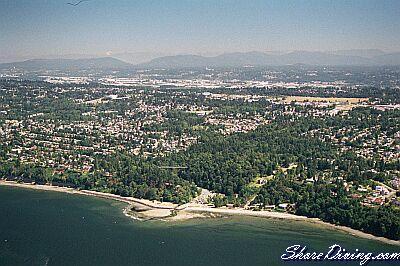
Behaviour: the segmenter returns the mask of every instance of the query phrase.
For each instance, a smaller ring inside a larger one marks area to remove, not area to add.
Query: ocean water
[[[211,219],[200,219],[181,222],[144,221],[136,221],[123,215],[122,210],[126,205],[117,202],[85,196],[6,187],[0,187],[0,265],[166,265],[359,265],[359,262],[293,262],[282,261],[280,257],[287,247],[295,244],[306,245],[310,251],[326,252],[329,246],[336,243],[349,250],[359,249],[364,252],[400,252],[399,247],[393,246],[370,240],[358,238],[345,233],[323,227],[302,222],[243,217],[230,217]],[[367,265],[400,265],[399,261],[391,263],[372,262]]]

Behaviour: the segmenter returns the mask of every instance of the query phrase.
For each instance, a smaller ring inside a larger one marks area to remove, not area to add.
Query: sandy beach
[[[58,192],[91,196],[122,202],[128,204],[124,211],[125,215],[135,219],[147,220],[156,219],[161,219],[171,221],[179,221],[197,218],[206,218],[237,215],[276,219],[281,219],[310,222],[322,226],[345,232],[354,236],[400,246],[400,241],[391,240],[383,237],[379,237],[353,229],[348,227],[335,225],[324,222],[317,218],[310,218],[282,212],[262,211],[258,211],[246,210],[242,208],[213,208],[198,204],[188,204],[180,205],[169,203],[164,203],[130,197],[124,197],[112,194],[86,190],[79,190],[71,188],[62,187],[47,185],[40,185],[24,183],[18,183],[14,181],[10,181],[0,180],[0,185],[4,186],[17,187],[29,189],[41,190]]]

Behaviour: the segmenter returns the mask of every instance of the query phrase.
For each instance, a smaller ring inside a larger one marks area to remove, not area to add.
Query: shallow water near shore
[[[0,265],[289,265],[295,265],[300,262],[284,262],[279,259],[287,247],[295,244],[306,245],[310,251],[326,252],[329,246],[336,243],[349,250],[359,249],[364,252],[400,252],[400,248],[375,241],[354,237],[349,234],[305,222],[279,220],[251,217],[229,217],[209,219],[197,219],[176,222],[154,221],[143,222],[131,219],[125,216],[122,211],[126,205],[118,202],[86,196],[0,186]],[[304,262],[300,265],[338,265],[338,262]],[[391,263],[372,262],[367,265],[396,265],[399,261]],[[359,262],[352,262],[345,265],[359,265]]]

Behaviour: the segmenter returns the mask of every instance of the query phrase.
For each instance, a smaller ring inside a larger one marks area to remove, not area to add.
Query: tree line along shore
[[[186,204],[183,208],[176,204],[164,203],[129,197],[123,197],[118,195],[93,191],[83,190],[79,190],[71,188],[46,185],[38,185],[30,183],[21,183],[10,181],[0,180],[0,186],[4,186],[38,190],[66,193],[90,196],[109,200],[113,200],[128,204],[128,205],[123,211],[126,216],[137,219],[138,215],[132,213],[139,212],[142,221],[160,219],[168,221],[180,221],[190,219],[203,219],[226,216],[236,215],[257,217],[275,219],[285,219],[289,220],[302,221],[334,229],[350,234],[354,236],[381,242],[388,244],[400,246],[400,242],[382,237],[378,237],[344,226],[339,226],[324,222],[317,218],[309,218],[302,216],[279,212],[263,211],[254,211],[241,208],[220,208],[210,207],[206,205],[194,204]]]

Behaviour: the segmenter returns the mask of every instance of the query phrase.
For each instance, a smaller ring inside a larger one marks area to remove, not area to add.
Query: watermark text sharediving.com
[[[331,261],[344,262],[357,261],[362,266],[367,264],[372,261],[385,261],[400,262],[400,251],[397,253],[386,253],[384,252],[376,254],[369,252],[363,252],[358,249],[351,250],[347,250],[339,245],[335,244],[328,248],[327,252],[318,252],[308,251],[308,246],[294,245],[287,247],[285,251],[281,257],[282,260],[287,261]]]

